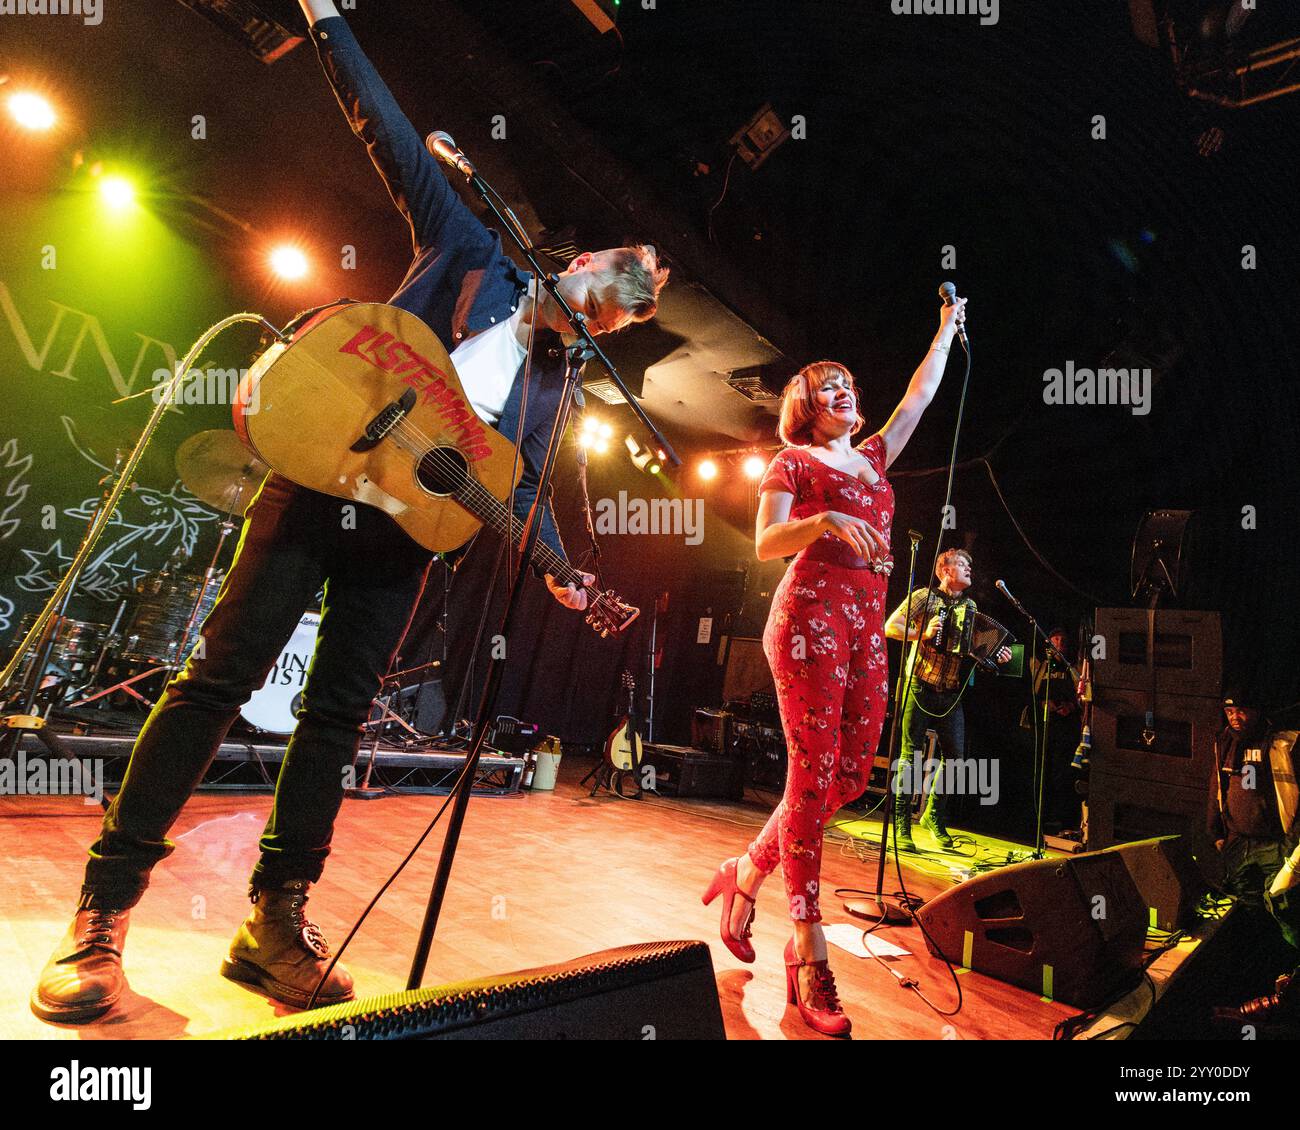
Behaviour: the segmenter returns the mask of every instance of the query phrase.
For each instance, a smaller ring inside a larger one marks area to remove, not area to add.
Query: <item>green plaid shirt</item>
[[[964,656],[939,652],[927,641],[917,641],[910,647],[907,662],[909,672],[915,664],[915,678],[936,691],[949,694],[957,692],[962,685],[961,670]],[[937,588],[931,592],[925,588],[916,588],[894,612],[894,617],[903,614],[905,609],[910,610],[908,636],[918,627],[924,631],[924,625],[943,607],[948,608],[948,624],[952,625],[954,616],[973,616],[976,610],[976,603],[965,595],[949,596]],[[918,647],[920,654],[919,663],[917,659]]]

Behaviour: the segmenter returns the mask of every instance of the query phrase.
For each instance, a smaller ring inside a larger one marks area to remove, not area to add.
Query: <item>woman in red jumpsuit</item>
[[[841,364],[823,361],[806,366],[787,385],[781,404],[779,435],[787,447],[774,458],[761,483],[755,547],[760,560],[797,555],[774,594],[763,642],[775,681],[788,750],[788,769],[784,797],[744,856],[724,861],[703,897],[706,904],[722,893],[722,942],[743,962],[755,960],[750,938],[755,898],[765,877],[781,866],[794,932],[785,950],[788,997],[809,1026],[827,1035],[847,1036],[851,1026],[838,1001],[821,925],[819,883],[824,823],[843,805],[865,792],[883,725],[888,676],[883,627],[889,571],[893,491],[884,474],[903,449],[938,388],[957,327],[964,319],[964,298],[942,311],[939,332],[911,379],[906,393],[884,427],[855,448],[850,439],[863,426],[852,376]]]

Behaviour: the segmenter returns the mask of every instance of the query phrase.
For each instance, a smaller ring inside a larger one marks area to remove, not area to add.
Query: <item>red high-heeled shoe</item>
[[[702,898],[703,903],[707,906],[721,893],[726,895],[723,903],[720,926],[720,934],[723,944],[742,962],[751,963],[755,962],[755,952],[749,940],[755,914],[754,899],[739,889],[736,880],[737,857],[724,860],[715,874]],[[732,935],[730,925],[734,900],[738,896],[750,903],[750,910],[739,937]]]
[[[833,976],[826,961],[806,961],[798,957],[792,937],[785,948],[785,960],[789,1003],[797,1005],[801,1018],[813,1030],[828,1036],[845,1037],[851,1033],[851,1022],[840,1006]],[[809,966],[812,972],[809,1000],[805,1003],[800,994],[799,968]]]

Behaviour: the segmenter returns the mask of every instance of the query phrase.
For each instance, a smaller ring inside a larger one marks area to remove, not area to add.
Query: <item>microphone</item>
[[[945,281],[939,285],[939,294],[945,306],[950,306],[954,304],[956,297],[956,285],[950,281]],[[956,332],[963,345],[969,345],[964,323],[957,325]]]
[[[908,535],[914,545],[923,540],[923,535],[912,529],[908,529]]]
[[[439,130],[431,133],[425,139],[426,148],[436,158],[441,160],[470,179],[477,174],[474,166],[457,146],[453,138],[444,131]]]
[[[998,579],[994,582],[996,587],[1020,612],[1024,613],[1024,608],[1014,595],[1010,591],[1003,580]]]

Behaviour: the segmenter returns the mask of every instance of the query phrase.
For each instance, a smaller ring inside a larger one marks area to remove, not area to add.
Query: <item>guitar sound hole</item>
[[[447,495],[453,494],[464,485],[468,477],[467,462],[459,451],[452,447],[436,447],[424,454],[417,469],[417,480],[424,489],[434,494]]]

